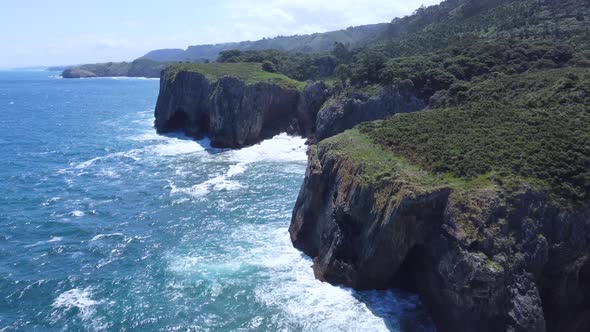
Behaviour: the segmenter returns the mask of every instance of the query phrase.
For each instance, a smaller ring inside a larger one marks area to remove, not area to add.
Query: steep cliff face
[[[302,91],[297,110],[297,116],[299,120],[299,125],[300,133],[305,137],[311,137],[315,135],[316,129],[316,119],[318,113],[326,101],[330,96],[330,88],[323,82],[319,82],[315,83],[311,83]]]
[[[440,331],[495,331],[590,331],[590,304],[587,296],[590,286],[590,208],[567,209],[556,204],[545,194],[524,185],[509,192],[492,183],[476,188],[452,186],[424,174],[383,151],[371,154],[374,147],[355,130],[323,141],[310,149],[307,174],[294,209],[290,232],[294,245],[313,258],[315,275],[322,280],[361,289],[400,287],[418,292],[430,311]]]
[[[219,147],[237,148],[253,144],[282,132],[301,135],[315,142],[337,134],[362,122],[387,118],[395,114],[420,110],[427,106],[411,91],[402,91],[393,87],[383,87],[374,98],[361,93],[348,93],[332,99],[329,87],[323,82],[308,83],[304,88],[299,89],[272,82],[246,82],[242,79],[231,76],[224,76],[212,81],[201,73],[189,71],[180,71],[172,76],[165,70],[161,78],[159,95],[155,113],[155,126],[158,132],[163,133],[179,130],[194,138],[210,137],[213,145]]]
[[[248,84],[236,77],[226,76],[212,82],[202,74],[195,72],[181,71],[172,79],[163,71],[160,86],[160,92],[155,112],[155,126],[159,133],[163,133],[180,130],[195,138],[200,138],[209,135],[213,146],[235,148],[253,144],[282,132],[299,133],[299,116],[303,123],[307,123],[306,115],[314,110],[301,111],[299,107],[300,99],[307,102],[307,89],[313,89],[313,84],[300,93],[297,89],[266,82]],[[319,103],[313,99],[310,104]]]
[[[257,83],[249,85],[234,77],[223,77],[215,84],[210,99],[209,120],[208,131],[213,145],[233,148],[253,144],[282,132],[296,133],[295,127],[297,106],[299,95],[298,91],[294,89],[286,89],[270,83]]]
[[[426,107],[425,103],[417,97],[414,91],[406,90],[401,90],[391,86],[387,86],[380,89],[376,96],[371,97],[366,94],[358,92],[347,93],[331,100],[324,105],[317,115],[317,128],[316,137],[318,141],[322,140],[352,128],[356,125],[362,122],[384,119],[399,113],[412,112],[420,110]]]
[[[189,136],[197,138],[201,138],[207,133],[208,127],[208,112],[209,106],[210,84],[207,78],[203,74],[192,72],[179,72],[174,80],[168,80],[163,73],[160,82],[160,91],[157,102],[155,113],[155,127],[159,133],[164,133],[179,130],[183,131]]]

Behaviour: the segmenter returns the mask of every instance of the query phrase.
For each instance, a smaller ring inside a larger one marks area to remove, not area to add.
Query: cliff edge
[[[210,137],[212,145],[217,147],[236,148],[254,144],[283,132],[302,135],[309,135],[315,131],[315,115],[328,96],[328,88],[323,82],[307,84],[290,79],[282,75],[263,71],[260,64],[252,63],[229,63],[225,64],[177,65],[173,66],[162,72],[160,92],[155,112],[155,126],[158,132],[162,133],[179,130],[194,138]]]
[[[465,180],[435,175],[374,143],[366,134],[354,129],[321,142],[310,150],[306,177],[294,209],[290,231],[293,244],[313,259],[315,276],[321,280],[358,289],[403,288],[418,292],[431,313],[439,331],[472,331],[475,325],[478,331],[588,331],[590,327],[590,306],[587,295],[590,290],[590,207],[566,208],[555,202],[547,193],[524,182],[516,181],[510,185],[488,177]]]
[[[282,132],[303,136],[314,142],[337,134],[362,122],[381,119],[400,113],[411,112],[425,108],[426,104],[410,89],[402,90],[393,86],[376,86],[374,95],[358,92],[335,91],[323,82],[299,82],[280,74],[263,71],[259,63],[213,63],[209,64],[174,64],[161,73],[160,91],[155,111],[155,127],[159,133],[182,131],[187,135],[194,138],[210,137],[214,147],[237,148],[257,143]]]

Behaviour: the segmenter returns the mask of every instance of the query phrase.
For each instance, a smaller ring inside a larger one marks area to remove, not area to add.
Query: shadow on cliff
[[[401,290],[376,291],[353,291],[353,296],[358,300],[366,305],[366,306],[374,315],[383,319],[386,326],[390,331],[401,332],[435,332],[436,330],[432,321],[426,309],[419,300],[417,295]]]

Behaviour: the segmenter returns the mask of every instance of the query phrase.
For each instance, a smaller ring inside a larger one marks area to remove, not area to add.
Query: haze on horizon
[[[227,0],[214,3],[208,1],[170,0],[166,2],[105,0],[98,2],[85,2],[74,0],[22,0],[2,3],[0,46],[0,68],[7,68],[48,65],[68,65],[112,61],[130,61],[154,49],[169,48],[183,48],[192,45],[253,40],[280,35],[304,34],[342,29],[351,26],[385,22],[410,14],[422,5],[434,5],[442,0],[369,0],[362,2],[351,0],[318,1],[314,0]]]

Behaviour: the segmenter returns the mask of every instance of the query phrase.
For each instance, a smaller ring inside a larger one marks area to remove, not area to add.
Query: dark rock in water
[[[590,331],[590,208],[570,209],[556,204],[545,194],[526,187],[508,193],[495,187],[467,192],[440,186],[429,189],[400,178],[394,178],[385,184],[367,179],[373,176],[366,171],[370,165],[355,162],[355,157],[342,151],[357,143],[344,134],[324,141],[310,149],[308,168],[293,214],[290,230],[293,245],[313,258],[315,274],[320,280],[361,289],[379,289],[399,287],[418,292],[431,313],[439,331]]]
[[[370,97],[365,94],[357,92],[347,93],[343,96],[335,98],[324,105],[317,115],[317,128],[316,137],[318,141],[322,140],[352,128],[362,122],[385,119],[399,113],[412,112],[423,109],[427,106],[421,99],[416,96],[415,92],[408,89],[399,89],[389,86],[381,88],[380,92],[375,97]]]

